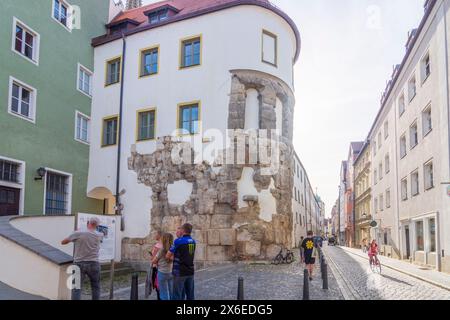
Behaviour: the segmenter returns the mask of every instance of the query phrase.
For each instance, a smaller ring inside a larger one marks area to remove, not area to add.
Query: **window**
[[[408,87],[409,101],[412,101],[416,95],[417,94],[417,90],[416,79],[415,74],[410,80],[408,84]]]
[[[143,77],[156,74],[158,73],[159,57],[159,47],[152,47],[154,48],[146,49],[142,50],[140,60],[141,58],[140,65],[140,77]]]
[[[385,157],[385,172],[387,175],[390,171],[390,157],[388,153]]]
[[[90,96],[92,95],[92,77],[93,73],[86,68],[79,64],[78,65],[78,90],[87,95]]]
[[[402,116],[406,109],[405,99],[405,96],[402,94],[399,99],[398,103],[399,111],[399,115]]]
[[[191,135],[199,133],[199,119],[200,121],[199,112],[199,103],[195,102],[197,103],[179,105],[178,116],[178,124],[179,134],[183,135],[188,134],[186,135]]]
[[[405,177],[401,182],[401,196],[403,201],[406,201],[408,198],[408,187],[407,180]]]
[[[277,66],[277,36],[269,31],[263,30],[262,39],[262,62],[270,64],[274,66]]]
[[[428,224],[429,230],[430,248],[430,252],[436,252],[436,219],[434,218],[430,218]]]
[[[381,162],[379,165],[379,172],[378,170],[379,174],[379,180],[381,181],[383,178],[383,167]]]
[[[70,194],[70,177],[65,175],[47,171],[46,176],[45,209],[45,215],[62,215],[69,214]]]
[[[379,133],[378,134],[378,149],[381,149],[382,145],[382,136],[381,132]]]
[[[60,0],[54,0],[53,7],[53,18],[58,21],[64,26],[68,29],[70,27],[69,23],[70,17],[70,9],[69,11],[70,6],[64,1]]]
[[[75,140],[85,143],[89,143],[90,120],[91,119],[87,116],[77,111],[76,114],[75,138]]]
[[[103,126],[102,145],[103,147],[116,145],[117,144],[118,132],[118,116],[114,116],[109,118],[105,118],[103,121]]]
[[[374,169],[374,184],[377,184],[378,180],[378,174],[377,169]]]
[[[201,65],[201,36],[185,40],[182,40],[181,45],[181,55],[180,68],[186,68]]]
[[[375,198],[374,201],[374,211],[377,212],[378,212],[378,198]]]
[[[373,153],[375,157],[377,153],[377,144],[375,140],[373,142]]]
[[[418,195],[419,193],[419,175],[418,171],[416,171],[411,174],[411,193],[413,197]]]
[[[391,206],[391,192],[392,191],[388,190],[386,192],[386,208],[390,208]]]
[[[412,149],[416,146],[418,145],[418,129],[417,122],[415,122],[410,128],[410,148]]]
[[[388,138],[389,134],[389,124],[387,120],[384,124],[384,136],[385,140]]]
[[[400,139],[400,157],[403,158],[407,155],[406,139],[406,135],[404,134]]]
[[[380,199],[379,201],[380,211],[383,211],[384,209],[384,196],[382,195],[380,195],[379,199]]]
[[[295,186],[294,188],[294,195],[296,203],[298,201],[297,194],[297,190]]]
[[[431,106],[428,106],[422,113],[422,120],[423,132],[423,136],[425,136],[430,132],[432,131],[432,127],[433,127],[432,123],[432,119]]]
[[[418,251],[424,251],[424,240],[423,235],[424,237],[423,221],[418,221],[415,223],[416,227],[416,246]]]
[[[34,123],[35,119],[35,108],[36,90],[15,79],[10,76],[10,96],[9,113],[18,116]]]
[[[421,64],[422,83],[423,83],[427,80],[431,73],[431,64],[430,55],[428,52],[425,57],[422,59]]]
[[[156,112],[153,108],[152,110],[148,110],[138,111],[137,118],[137,141],[140,141],[151,140],[155,139],[155,128]]]
[[[169,13],[168,9],[164,9],[150,14],[149,17],[150,24],[154,24],[167,20],[169,17]]]
[[[114,84],[119,83],[121,79],[121,57],[117,57],[110,60],[106,62],[106,86],[108,86]]]
[[[430,161],[424,165],[424,180],[425,186],[424,184],[425,190],[427,190],[432,189],[434,186],[434,177],[433,166],[433,162]]]
[[[29,60],[35,64],[38,64],[39,56],[39,48],[40,36],[34,31],[23,23],[18,20],[19,19],[13,18],[13,36],[12,47],[13,51],[19,54],[23,57]]]
[[[19,164],[0,159],[0,181],[3,181],[15,183],[19,183]]]

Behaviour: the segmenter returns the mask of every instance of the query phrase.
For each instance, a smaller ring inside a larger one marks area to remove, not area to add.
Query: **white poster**
[[[99,258],[100,262],[105,262],[113,260],[115,257],[116,235],[116,224],[118,220],[117,216],[97,215],[81,213],[78,213],[77,218],[77,231],[87,231],[87,224],[90,218],[96,217],[100,220],[100,224],[97,228],[97,231],[104,234],[104,238],[102,243],[100,247]]]

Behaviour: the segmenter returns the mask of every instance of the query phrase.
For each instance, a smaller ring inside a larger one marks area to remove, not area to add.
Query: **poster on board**
[[[100,224],[97,228],[97,232],[103,233],[104,237],[103,241],[100,247],[99,258],[100,262],[109,262],[115,258],[116,234],[116,230],[117,216],[96,215],[83,213],[78,213],[77,218],[77,231],[87,231],[87,224],[90,218],[95,217],[100,220]]]

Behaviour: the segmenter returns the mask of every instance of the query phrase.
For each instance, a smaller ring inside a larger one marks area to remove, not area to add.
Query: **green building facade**
[[[78,212],[103,213],[103,202],[89,198],[86,194],[89,154],[89,139],[93,57],[92,38],[104,34],[109,15],[110,0],[0,0],[0,211],[0,215],[50,215],[73,214]]]

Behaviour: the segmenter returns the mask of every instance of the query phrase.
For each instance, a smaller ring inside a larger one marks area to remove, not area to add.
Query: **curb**
[[[446,286],[434,281],[420,276],[401,269],[389,265],[384,263],[382,266],[386,267],[395,271],[399,272],[417,279],[433,285],[445,290],[450,291],[450,287]],[[343,247],[338,247],[342,250],[350,254],[357,256],[361,258],[367,258],[363,255],[350,251]]]

